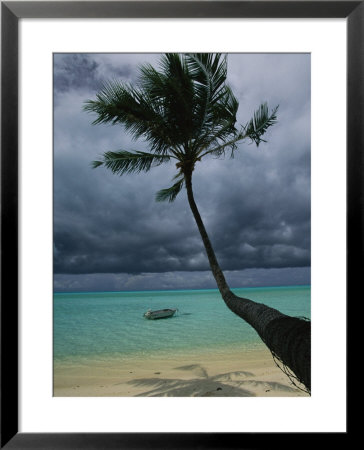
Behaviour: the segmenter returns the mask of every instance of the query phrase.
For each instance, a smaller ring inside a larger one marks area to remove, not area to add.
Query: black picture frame
[[[22,18],[239,18],[347,18],[347,299],[347,312],[350,298],[353,302],[357,294],[363,271],[363,193],[364,95],[364,1],[171,1],[73,1],[69,2],[55,1],[7,1],[1,2],[1,232],[1,448],[14,449],[154,449],[215,448],[260,448],[270,445],[276,438],[281,446],[294,445],[298,438],[295,433],[167,433],[106,433],[18,433],[18,425],[18,287],[18,97],[18,21]],[[349,430],[349,408],[347,408],[347,433],[335,433],[335,444],[347,438]],[[300,446],[311,438],[311,433],[304,433],[299,439]],[[349,353],[351,345],[346,345]],[[315,443],[319,436],[315,433]]]

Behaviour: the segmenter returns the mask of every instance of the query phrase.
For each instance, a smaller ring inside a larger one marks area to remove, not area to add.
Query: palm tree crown
[[[138,81],[136,86],[116,81],[105,83],[97,96],[96,100],[87,100],[84,110],[98,114],[93,124],[105,123],[122,124],[135,140],[142,137],[149,143],[150,152],[118,150],[105,152],[102,160],[94,161],[93,167],[104,166],[120,175],[133,172],[148,171],[153,167],[172,160],[176,162],[177,173],[172,186],[157,193],[156,200],[161,201],[173,201],[184,185],[186,176],[191,176],[197,161],[208,155],[222,156],[228,151],[233,155],[239,141],[249,139],[259,145],[266,130],[276,122],[277,106],[269,113],[267,104],[262,104],[249,122],[238,129],[236,125],[236,116],[239,104],[226,82],[227,74],[227,57],[220,54],[166,54],[161,58],[159,71],[149,64],[141,66]]]

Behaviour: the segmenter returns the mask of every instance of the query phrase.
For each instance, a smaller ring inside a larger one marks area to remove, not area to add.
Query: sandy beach
[[[293,386],[287,376],[276,366],[269,351],[264,349],[246,352],[242,351],[221,354],[207,353],[178,355],[172,358],[156,358],[121,360],[115,358],[111,360],[96,360],[80,363],[54,363],[54,396],[61,397],[130,397],[134,396],[197,397],[249,397],[253,396],[262,397],[287,397],[308,396],[308,394]]]

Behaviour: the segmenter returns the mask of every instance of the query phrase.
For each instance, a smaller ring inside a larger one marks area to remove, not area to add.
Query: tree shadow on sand
[[[194,364],[177,367],[174,369],[192,372],[196,376],[191,379],[180,379],[176,378],[172,379],[152,378],[145,378],[128,381],[128,384],[138,387],[145,387],[150,389],[136,396],[139,397],[147,396],[156,397],[207,397],[211,396],[232,397],[251,397],[256,395],[252,389],[258,386],[262,386],[266,392],[271,391],[276,391],[297,392],[297,389],[292,388],[281,383],[265,381],[259,381],[252,379],[255,373],[244,371],[236,371],[209,376],[205,368],[198,364]]]

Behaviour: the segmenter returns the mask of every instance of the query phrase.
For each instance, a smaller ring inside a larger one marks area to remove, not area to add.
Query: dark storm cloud
[[[127,273],[59,274],[54,275],[54,291],[76,292],[88,290],[89,291],[119,291],[142,290],[163,290],[186,289],[216,289],[216,283],[212,275],[211,271],[177,272],[126,274]],[[265,269],[247,269],[243,271],[225,271],[225,277],[230,286],[243,287],[275,286],[290,285],[305,285],[310,284],[310,270],[307,266],[303,268]]]
[[[56,187],[55,207],[56,211],[54,229],[55,244],[57,251],[55,258],[55,272],[68,273],[123,272],[135,273],[142,271],[164,272],[167,265],[170,270],[192,269],[196,248],[200,246],[199,239],[191,230],[193,225],[191,216],[181,214],[176,221],[171,215],[178,213],[177,208],[182,206],[184,199],[180,199],[175,205],[162,205],[154,202],[153,188],[132,193],[134,179],[122,184],[112,192],[108,184],[97,183],[97,177],[93,180],[94,186],[99,185],[97,197],[92,189],[80,197],[85,182],[77,169],[69,169],[62,179],[69,180],[78,192],[71,196],[66,189],[62,194]],[[78,180],[72,182],[73,178]]]
[[[98,65],[92,58],[85,54],[59,54],[55,56],[54,71],[54,83],[55,93],[64,92],[72,89],[92,87],[96,89],[99,83],[96,76],[96,72]]]
[[[125,81],[132,81],[136,76],[138,68],[135,62],[140,60],[139,54],[124,54],[121,56],[117,54],[96,54],[56,53],[54,56],[54,64],[53,68],[54,80],[54,90],[56,94],[66,92],[72,90],[81,90],[90,92],[98,90],[105,81],[112,79],[122,79]],[[144,56],[148,61],[153,63],[157,61],[157,55],[149,54]]]
[[[232,270],[249,267],[272,267],[305,266],[310,265],[310,190],[307,181],[301,185],[300,174],[292,174],[295,168],[288,168],[280,167],[279,175],[275,176],[267,175],[265,168],[255,166],[254,170],[250,167],[246,157],[237,171],[233,169],[234,161],[225,161],[226,167],[229,171],[222,179],[229,180],[229,192],[223,189],[210,200],[210,207],[215,212],[215,216],[211,219],[211,235],[216,251],[220,256],[222,265],[227,269]],[[236,177],[236,181],[231,180],[231,176]]]
[[[103,82],[109,78],[113,79],[118,78],[126,79],[132,76],[133,68],[129,63],[117,66],[112,65],[103,55],[93,54],[54,54],[54,89],[56,94],[65,92],[71,90],[83,89],[84,90],[95,90],[99,89]]]
[[[121,127],[89,125],[95,117],[82,112],[83,101],[94,97],[100,80],[119,77],[131,83],[137,77],[137,64],[144,61],[157,62],[157,55],[88,55],[55,55],[55,90],[59,93],[54,112],[54,256],[55,288],[67,290],[93,289],[97,279],[100,289],[109,289],[165,288],[189,284],[193,287],[214,287],[203,247],[183,190],[173,204],[154,202],[155,192],[171,185],[175,170],[173,164],[158,167],[145,174],[118,177],[103,169],[91,170],[90,162],[107,150],[148,150],[145,142],[131,140]],[[310,249],[310,67],[308,55],[229,55],[229,81],[240,102],[239,121],[244,124],[261,102],[267,100],[271,108],[279,104],[279,122],[267,134],[268,143],[258,147],[242,144],[234,159],[211,159],[197,165],[194,177],[194,189],[197,202],[222,268],[227,271],[233,283],[243,286],[248,279],[254,285],[260,285],[258,278],[270,284],[294,284],[300,279],[303,285],[309,281]],[[253,277],[248,276],[248,271],[255,271]]]

